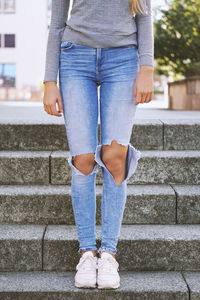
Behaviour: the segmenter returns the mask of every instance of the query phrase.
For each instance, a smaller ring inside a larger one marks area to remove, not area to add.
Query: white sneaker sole
[[[115,289],[119,287],[120,285],[120,283],[116,283],[116,284],[111,286],[104,284],[98,284],[98,289]]]
[[[74,282],[76,283],[74,283],[76,287],[83,288],[96,288],[96,279],[94,283],[88,283],[90,282],[86,283],[87,282],[82,283],[77,281]]]

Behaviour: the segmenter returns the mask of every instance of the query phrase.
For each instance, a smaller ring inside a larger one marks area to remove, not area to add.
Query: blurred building
[[[18,98],[21,92],[21,98],[30,98],[30,92],[41,90],[41,86],[44,74],[46,45],[50,20],[50,16],[51,2],[48,0],[0,0],[0,90],[1,88],[0,99],[5,98]],[[12,94],[9,97],[8,93]]]

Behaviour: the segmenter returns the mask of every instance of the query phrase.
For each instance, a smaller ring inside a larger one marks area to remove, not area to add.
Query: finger
[[[150,94],[148,93],[146,97],[145,101],[147,104],[150,100]]]
[[[56,100],[55,108],[56,112],[56,116],[57,116],[61,117],[62,115],[63,110],[62,106],[62,102],[60,98],[58,97]]]
[[[43,105],[44,111],[46,108],[46,104],[44,98],[43,100]]]
[[[48,107],[48,104],[47,106],[45,103],[44,108],[47,114],[50,114]]]
[[[56,104],[52,104],[51,107],[51,111],[52,115],[59,116],[61,116],[61,114],[59,114],[56,108]]]
[[[46,104],[43,103],[43,108],[45,112],[46,110]]]
[[[50,108],[50,111],[51,115],[55,115],[54,114],[53,110],[54,112],[53,105],[52,103],[49,108]]]
[[[145,92],[144,99],[146,100],[144,101],[145,103],[149,102],[150,94],[150,92]]]
[[[154,92],[152,90],[151,95],[151,100],[152,100],[154,96]]]
[[[145,101],[143,102],[147,103],[149,100],[149,92],[146,92],[144,96]]]
[[[134,105],[138,105],[139,103],[135,98]]]
[[[143,92],[141,92],[141,103],[144,103],[146,98],[146,94]]]
[[[152,92],[149,92],[148,94],[148,98],[146,102],[150,102],[152,99]]]
[[[59,97],[57,101],[58,105],[58,112],[63,112],[63,106],[61,98]]]
[[[137,93],[135,104],[136,105],[140,103],[141,101],[141,94],[139,93]]]
[[[134,95],[134,99],[135,97],[134,101],[134,105],[137,105],[138,104],[137,99],[137,86],[135,86]]]
[[[137,97],[137,84],[135,84],[134,89],[134,97]]]
[[[150,98],[149,103],[153,98],[153,92],[150,92],[149,95],[149,100]]]
[[[48,106],[47,104],[47,109],[49,114],[52,115],[51,107],[50,103]]]

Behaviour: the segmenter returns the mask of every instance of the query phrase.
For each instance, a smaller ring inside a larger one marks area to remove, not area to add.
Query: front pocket
[[[60,45],[61,51],[64,50],[72,48],[74,44],[72,42],[64,41],[65,42],[61,42],[61,47]]]

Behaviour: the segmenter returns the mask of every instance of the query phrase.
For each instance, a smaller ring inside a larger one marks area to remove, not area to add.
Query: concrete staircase
[[[92,299],[122,299],[145,300],[200,299],[200,120],[135,120],[131,142],[142,154],[136,172],[128,181],[128,192],[116,257],[120,266],[121,287],[115,290],[81,289],[74,287],[75,266],[79,261],[77,236],[70,195],[71,170],[67,162],[69,153],[64,124],[53,124],[33,122],[6,122],[0,124],[0,300],[36,300]],[[96,222],[97,246],[100,247],[102,177],[100,167],[96,181],[97,207]]]

